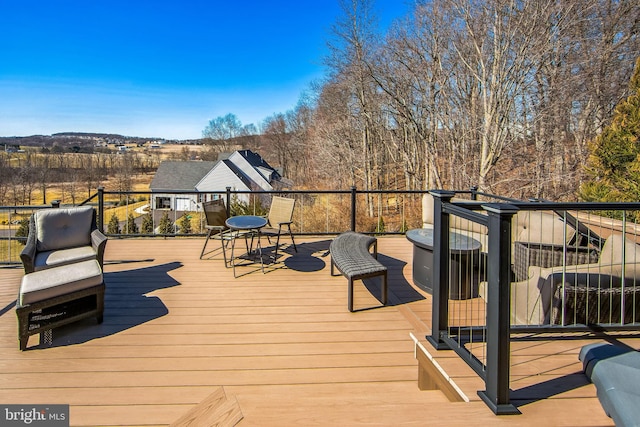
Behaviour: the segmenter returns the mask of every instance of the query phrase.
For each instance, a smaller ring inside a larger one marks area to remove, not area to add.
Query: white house
[[[198,207],[198,203],[225,196],[227,186],[236,191],[270,191],[276,187],[281,188],[282,176],[257,154],[249,150],[242,150],[234,152],[227,156],[222,156],[217,162],[197,161],[165,161],[160,164],[152,181],[150,187],[152,194],[152,209],[162,209],[180,211],[195,211]],[[249,194],[241,194],[237,196],[240,201],[249,202]],[[176,192],[193,192],[193,194],[172,194]]]

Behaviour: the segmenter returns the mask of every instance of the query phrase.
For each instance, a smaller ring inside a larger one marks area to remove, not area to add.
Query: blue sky
[[[265,117],[292,109],[311,82],[325,75],[322,63],[331,26],[340,14],[339,0],[270,0],[231,1],[203,0],[157,1],[119,0],[0,0],[0,136],[21,136],[72,131],[108,133],[174,139],[199,138],[210,119],[233,112],[243,124],[259,124]],[[405,0],[375,0],[375,8],[383,28],[393,20],[407,14]]]

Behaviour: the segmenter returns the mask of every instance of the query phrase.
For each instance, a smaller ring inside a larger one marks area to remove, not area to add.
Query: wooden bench
[[[336,237],[330,245],[331,261],[331,275],[335,277],[334,271],[334,267],[338,269],[348,280],[348,307],[349,311],[353,312],[353,281],[379,276],[382,276],[382,292],[381,301],[383,305],[387,305],[387,268],[377,260],[377,238],[353,232],[345,232]],[[373,253],[370,252],[373,247]]]
[[[29,336],[51,330],[57,327],[86,318],[95,316],[98,323],[102,323],[104,308],[104,296],[105,288],[102,271],[98,261],[95,259],[51,268],[26,274],[22,279],[16,309],[18,320],[18,336],[21,350],[25,350],[28,343]]]

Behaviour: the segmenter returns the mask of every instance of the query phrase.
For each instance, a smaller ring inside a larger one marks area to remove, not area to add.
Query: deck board
[[[430,297],[411,285],[411,244],[402,237],[380,237],[378,247],[381,261],[389,268],[390,306],[382,307],[361,282],[355,285],[355,313],[347,312],[347,279],[329,274],[328,238],[298,238],[298,253],[285,251],[280,263],[267,266],[265,275],[251,267],[239,267],[239,279],[217,259],[199,259],[203,239],[109,240],[105,256],[106,306],[104,324],[98,325],[90,319],[55,330],[53,346],[40,346],[22,353],[18,349],[14,302],[22,272],[20,268],[0,268],[0,403],[71,404],[71,425],[170,425],[221,387],[239,404],[243,417],[239,426],[336,425],[420,425],[466,426],[471,422],[480,425],[534,425],[613,426],[598,404],[594,387],[586,381],[577,358],[580,347],[589,340],[551,341],[518,341],[513,344],[512,371],[513,396],[523,415],[496,417],[476,395],[484,386],[476,374],[452,352],[427,348],[472,401],[452,404],[440,391],[419,391],[417,384],[418,370],[411,333],[420,338],[430,333],[431,314]],[[469,319],[482,318],[484,307],[475,300],[456,304],[457,313]],[[481,344],[473,350],[483,352]]]

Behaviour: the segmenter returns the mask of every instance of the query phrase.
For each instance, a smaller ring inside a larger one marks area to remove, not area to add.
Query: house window
[[[198,195],[198,201],[200,202],[204,202],[216,200],[221,199],[223,195],[222,194],[214,193],[215,194],[209,193],[202,193]]]
[[[155,209],[170,209],[171,207],[171,201],[170,197],[156,197]]]
[[[190,211],[191,209],[191,204],[194,203],[191,198],[186,197],[176,197],[176,205],[175,210],[178,211]]]

